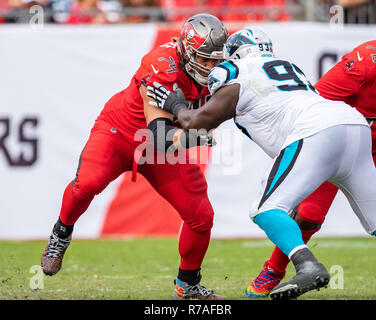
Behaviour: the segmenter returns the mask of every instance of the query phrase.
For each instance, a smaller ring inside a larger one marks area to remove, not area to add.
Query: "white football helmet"
[[[269,37],[266,33],[259,29],[253,28],[245,28],[247,29],[242,29],[236,32],[229,37],[226,42],[224,51],[225,59],[228,60],[241,59],[247,56],[256,57],[262,57],[269,58],[274,56],[271,39]]]

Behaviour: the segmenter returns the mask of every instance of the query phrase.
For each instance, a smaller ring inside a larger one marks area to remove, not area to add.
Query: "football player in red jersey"
[[[208,99],[207,79],[209,72],[223,57],[223,46],[228,36],[226,28],[216,17],[206,14],[198,14],[188,19],[183,25],[179,39],[153,49],[143,57],[139,68],[127,88],[116,94],[107,102],[92,128],[89,138],[81,154],[75,179],[65,189],[59,218],[54,226],[47,245],[42,255],[41,264],[45,274],[54,275],[60,270],[64,254],[70,242],[74,224],[86,210],[95,196],[101,192],[108,184],[126,171],[137,171],[143,175],[157,192],[177,210],[184,222],[179,237],[179,252],[181,259],[174,294],[174,299],[219,299],[223,298],[200,284],[201,277],[200,268],[209,244],[213,218],[213,210],[208,198],[206,180],[198,164],[183,163],[171,164],[167,162],[161,163],[154,161],[137,164],[137,147],[142,144],[146,129],[154,133],[149,140],[154,146],[153,157],[170,150],[175,141],[188,141],[190,134],[174,127],[172,115],[149,104],[151,98],[146,95],[147,91],[145,86],[156,80],[171,89],[175,83],[183,90],[188,104],[198,107]],[[210,145],[210,137],[201,139],[195,136],[196,145]]]
[[[376,120],[376,40],[372,40],[364,43],[356,47],[349,53],[344,55],[341,60],[316,83],[315,87],[322,96],[327,99],[343,101],[354,107],[366,117],[371,126],[372,140],[372,156],[376,165],[376,123],[373,122]],[[314,233],[318,231],[323,223],[326,215],[339,189],[329,182],[326,182],[308,197],[300,203],[298,207],[291,213],[302,231],[303,240],[307,243]],[[253,297],[266,297],[273,288],[278,285],[285,275],[285,271],[289,261],[288,257],[276,246],[271,256],[265,263],[263,268],[260,273],[247,288],[247,295]]]

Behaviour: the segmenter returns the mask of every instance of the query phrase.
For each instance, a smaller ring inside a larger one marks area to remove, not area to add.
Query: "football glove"
[[[196,130],[187,130],[189,131],[185,131],[182,133],[181,142],[182,146],[186,149],[197,146],[205,146],[212,147],[216,145],[217,143],[213,136],[211,131],[204,133],[201,132]]]
[[[149,101],[149,105],[150,104],[172,114],[176,117],[178,113],[181,109],[186,108],[185,101],[185,97],[183,91],[175,83],[173,87],[174,92],[172,92],[168,89],[162,85],[157,82],[153,82],[153,86],[147,86],[148,91],[147,95],[156,101]]]

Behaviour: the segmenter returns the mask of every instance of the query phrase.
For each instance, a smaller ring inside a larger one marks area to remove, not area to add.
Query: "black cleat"
[[[299,296],[305,293],[314,289],[318,290],[323,287],[327,287],[330,279],[330,276],[325,267],[321,263],[317,262],[307,261],[302,264],[301,268],[293,278],[288,281],[281,284],[274,288],[270,293],[270,298],[273,300],[286,300],[295,299]]]

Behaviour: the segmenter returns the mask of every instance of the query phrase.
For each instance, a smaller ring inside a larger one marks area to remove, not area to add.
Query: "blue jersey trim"
[[[223,69],[227,71],[227,76],[225,82],[226,83],[232,80],[237,78],[239,73],[239,69],[237,65],[231,61],[225,61],[216,66]]]

